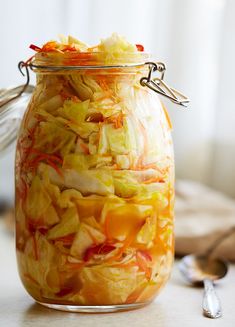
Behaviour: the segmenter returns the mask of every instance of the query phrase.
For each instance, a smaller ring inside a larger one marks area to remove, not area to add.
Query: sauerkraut
[[[156,95],[142,87],[139,82],[143,69],[139,66],[134,68],[104,69],[63,70],[55,72],[38,71],[36,88],[22,124],[17,146],[16,163],[16,239],[18,263],[21,279],[28,292],[39,302],[75,305],[104,305],[142,303],[150,301],[165,283],[169,276],[173,257],[173,221],[174,169],[170,126],[165,110]],[[101,41],[99,45],[91,47],[72,37],[61,37],[61,42],[51,41],[45,44],[42,48],[31,46],[37,52],[33,61],[47,60],[51,65],[99,64],[100,60],[107,65],[128,61],[131,56],[140,60],[143,47],[131,44],[117,34],[113,34],[110,38]]]

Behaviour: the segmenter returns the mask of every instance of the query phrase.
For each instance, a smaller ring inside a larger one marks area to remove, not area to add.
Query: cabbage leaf
[[[68,208],[62,216],[60,222],[52,228],[51,228],[47,234],[47,238],[50,239],[55,239],[66,236],[70,234],[76,233],[79,227],[79,216],[77,210],[75,206]]]

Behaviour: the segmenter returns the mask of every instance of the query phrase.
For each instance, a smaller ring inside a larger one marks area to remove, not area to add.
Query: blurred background
[[[8,0],[0,2],[0,26],[1,36],[0,67],[0,88],[18,85],[24,82],[17,68],[17,63],[30,57],[33,53],[28,47],[31,43],[39,45],[51,39],[56,39],[58,34],[70,34],[91,44],[97,44],[100,38],[107,37],[114,31],[126,36],[131,42],[143,44],[148,52],[153,53],[156,60],[165,62],[167,66],[166,81],[171,85],[189,96],[191,103],[189,109],[183,109],[163,99],[164,103],[168,108],[174,126],[173,137],[175,146],[176,166],[176,178],[181,179],[188,179],[201,182],[223,192],[231,197],[235,197],[235,113],[233,80],[235,73],[235,44],[234,40],[235,24],[235,0],[88,0],[42,0],[38,1],[28,0]],[[6,198],[13,201],[14,195],[14,146],[12,149],[0,157],[0,199]]]

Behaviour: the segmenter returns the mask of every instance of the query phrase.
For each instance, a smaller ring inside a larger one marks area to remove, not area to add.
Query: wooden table
[[[217,287],[217,291],[223,306],[223,317],[215,320],[204,318],[201,313],[202,289],[195,289],[186,285],[179,274],[176,262],[171,279],[166,287],[157,299],[150,305],[144,308],[138,310],[127,312],[107,314],[87,314],[67,313],[45,308],[35,303],[32,299],[25,291],[19,279],[15,260],[14,241],[12,236],[6,234],[2,221],[0,220],[0,327],[60,327],[107,327],[170,327],[215,327],[219,326],[224,327],[235,327],[235,265],[231,265],[228,275],[225,279],[221,281]]]

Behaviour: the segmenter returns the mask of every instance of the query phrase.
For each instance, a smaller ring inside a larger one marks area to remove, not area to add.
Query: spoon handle
[[[214,286],[212,281],[208,279],[204,279],[204,293],[202,306],[204,315],[207,317],[212,318],[218,318],[222,315],[220,302],[218,297],[215,291]]]

